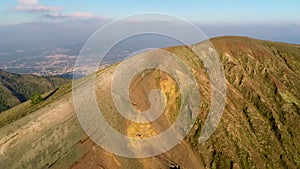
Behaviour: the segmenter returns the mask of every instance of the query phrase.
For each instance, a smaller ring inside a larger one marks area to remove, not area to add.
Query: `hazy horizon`
[[[57,70],[61,67],[72,68],[72,64],[75,60],[83,46],[86,42],[94,33],[105,25],[120,18],[138,13],[151,12],[168,14],[177,17],[181,18],[193,24],[202,31],[204,35],[208,38],[223,36],[245,36],[258,39],[281,42],[296,44],[300,44],[300,13],[297,8],[300,4],[298,1],[290,1],[283,4],[279,1],[267,2],[262,2],[257,0],[249,2],[233,1],[220,1],[208,2],[191,1],[187,2],[175,1],[160,1],[142,2],[133,0],[124,2],[114,1],[104,2],[88,1],[82,2],[77,0],[73,1],[41,0],[15,0],[11,1],[0,1],[0,68],[6,70],[18,73],[39,73],[44,72],[44,67]],[[167,24],[174,21],[161,18],[153,19],[144,18],[141,20],[134,20],[124,23],[123,29],[131,29],[130,22],[139,22],[141,27],[146,28],[152,25]],[[179,44],[168,41],[161,42],[157,39],[152,38],[139,41],[142,46],[147,47],[147,42],[159,42],[155,47],[160,48],[171,46],[176,46]],[[115,54],[113,61],[118,61],[119,55],[123,55],[128,49],[137,47],[136,45],[128,44],[119,49],[120,54]],[[169,30],[179,32],[184,29],[177,23]],[[200,42],[202,39],[192,42],[195,43]],[[187,34],[188,38],[194,36]],[[38,65],[42,63],[42,67]]]
[[[0,52],[7,52],[8,49],[15,50],[50,48],[85,42],[93,33],[107,23],[118,18],[138,13],[151,12],[165,13],[180,17],[194,24],[206,34],[209,38],[218,36],[231,35],[246,36],[266,40],[300,44],[300,13],[298,9],[300,2],[294,0],[283,3],[280,1],[265,2],[256,0],[248,2],[244,2],[231,0],[226,2],[222,1],[209,2],[193,1],[186,2],[176,1],[159,1],[143,2],[131,0],[126,2],[112,1],[106,2],[86,1],[82,2],[77,0],[73,1],[41,0],[15,0],[11,1],[0,1],[0,36],[2,37],[0,41]]]

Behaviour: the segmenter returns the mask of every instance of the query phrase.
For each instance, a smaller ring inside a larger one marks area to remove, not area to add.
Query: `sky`
[[[134,14],[146,12],[156,12],[169,14],[183,18],[193,23],[205,33],[209,37],[229,35],[247,36],[260,39],[300,44],[300,0],[250,0],[246,1],[242,0],[191,0],[187,1],[179,0],[153,0],[149,1],[139,0],[110,0],[106,1],[94,0],[88,0],[84,1],[80,0],[0,0],[0,51],[11,49],[12,50],[22,47],[34,48],[40,45],[49,46],[50,44],[55,45],[60,42],[64,44],[69,43],[80,43],[84,42],[98,29],[106,23],[118,18]]]
[[[76,19],[99,18],[117,18],[135,13],[150,12],[163,12],[182,17],[192,22],[207,23],[214,24],[212,23],[235,24],[252,24],[267,23],[274,24],[278,23],[299,24],[300,22],[300,0],[289,0],[285,1],[279,0],[253,0],[249,1],[235,0],[191,0],[187,1],[177,0],[153,0],[149,1],[135,0],[110,0],[106,1],[92,0],[88,0],[84,1],[80,0],[0,0],[0,24],[14,24],[27,22],[48,21],[57,21],[68,18]]]

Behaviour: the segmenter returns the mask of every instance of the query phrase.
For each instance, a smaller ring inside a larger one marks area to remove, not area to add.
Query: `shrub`
[[[37,93],[33,94],[30,98],[32,106],[33,105],[35,105],[43,101],[44,100],[42,96],[40,95],[42,94]]]

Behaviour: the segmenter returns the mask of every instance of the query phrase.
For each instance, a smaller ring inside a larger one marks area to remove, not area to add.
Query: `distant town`
[[[73,50],[71,53],[69,49],[56,48],[56,49],[50,51],[42,52],[42,53],[30,56],[30,53],[26,54],[24,51],[16,51],[17,54],[21,54],[24,52],[24,54],[18,57],[12,59],[7,62],[0,62],[0,66],[3,70],[15,73],[24,74],[32,74],[40,76],[57,76],[70,75],[73,73],[76,62],[77,56]],[[89,62],[87,61],[85,65],[76,65],[76,73],[79,73],[81,75],[86,75],[92,73],[96,68],[100,68],[105,67],[110,64],[108,61],[99,65],[97,63]],[[114,62],[117,60],[111,60],[111,63]]]

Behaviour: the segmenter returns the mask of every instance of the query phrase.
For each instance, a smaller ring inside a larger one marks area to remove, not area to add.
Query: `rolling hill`
[[[245,37],[227,36],[210,39],[219,54],[225,71],[227,92],[225,109],[221,121],[216,130],[206,143],[198,144],[198,138],[209,110],[211,93],[211,87],[206,70],[189,48],[183,46],[171,47],[166,49],[188,63],[198,83],[198,88],[201,95],[201,102],[199,116],[191,131],[180,144],[163,154],[154,157],[133,159],[118,156],[110,153],[99,147],[85,134],[78,121],[74,108],[72,96],[72,84],[67,84],[62,86],[43,102],[28,109],[28,103],[24,103],[0,114],[0,168],[108,168],[164,168],[168,169],[185,168],[231,168],[235,169],[242,168],[295,168],[300,167],[300,45],[265,41]],[[179,108],[177,101],[179,94],[175,83],[168,74],[155,70],[148,70],[135,77],[130,87],[132,104],[138,109],[146,110],[150,104],[146,97],[150,89],[160,88],[164,91],[168,99],[164,113],[155,123],[138,124],[124,121],[114,106],[110,92],[113,72],[117,69],[115,64],[96,73],[95,91],[99,108],[103,110],[103,115],[112,127],[126,135],[133,137],[149,137],[155,135],[172,124]],[[90,77],[86,77],[76,81],[76,85],[84,87]],[[148,84],[149,88],[145,88]]]
[[[65,79],[54,77],[43,77],[32,75],[22,75],[11,73],[10,73],[0,70],[0,112],[1,112],[28,100],[34,93],[38,93],[42,94],[57,88],[63,84],[68,82],[70,81]]]

